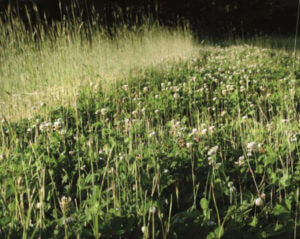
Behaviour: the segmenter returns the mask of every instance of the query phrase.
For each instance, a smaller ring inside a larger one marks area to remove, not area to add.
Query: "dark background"
[[[61,21],[78,17],[86,23],[92,22],[110,28],[119,24],[125,23],[129,25],[137,24],[141,22],[143,17],[147,16],[159,21],[163,25],[171,26],[175,25],[179,22],[188,21],[192,29],[196,33],[204,33],[212,36],[237,35],[270,34],[294,35],[296,26],[297,14],[298,0],[176,0],[76,0],[0,0],[0,13],[3,19],[8,11],[13,14],[21,17],[28,25],[28,12],[32,23],[42,22],[45,24],[51,24],[56,21]],[[99,16],[96,22],[93,17],[95,13]]]

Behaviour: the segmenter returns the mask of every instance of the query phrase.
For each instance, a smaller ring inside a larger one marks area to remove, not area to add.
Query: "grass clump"
[[[299,150],[299,112],[300,94],[298,81],[300,64],[297,58],[293,69],[293,58],[286,52],[247,46],[209,47],[201,49],[198,55],[169,65],[169,70],[148,68],[142,75],[127,77],[125,81],[116,81],[109,91],[101,83],[96,90],[82,90],[73,107],[59,107],[49,113],[14,122],[3,120],[0,129],[0,180],[1,186],[0,209],[0,235],[9,238],[21,237],[26,238],[46,237],[61,238],[263,238],[297,238],[299,234],[299,193],[300,173]]]

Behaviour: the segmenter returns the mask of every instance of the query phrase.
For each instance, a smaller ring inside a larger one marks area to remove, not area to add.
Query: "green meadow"
[[[231,39],[219,42],[194,38],[188,27],[172,29],[149,23],[129,29],[125,26],[119,29],[113,37],[107,35],[103,29],[90,28],[88,32],[83,24],[60,23],[46,30],[42,26],[31,32],[17,19],[7,23],[1,22],[0,29],[0,238],[143,238],[147,239],[214,238],[300,238],[300,207],[299,203],[300,169],[299,153],[300,133],[300,67],[299,48],[293,49],[294,40],[280,37],[273,38],[264,36],[248,39]]]

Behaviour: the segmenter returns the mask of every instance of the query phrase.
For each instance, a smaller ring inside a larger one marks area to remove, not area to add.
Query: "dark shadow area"
[[[298,2],[295,0],[254,0],[250,1],[240,0],[189,0],[178,2],[171,0],[130,0],[126,1],[116,0],[79,0],[75,1],[59,0],[0,0],[0,14],[2,18],[7,20],[7,15],[21,17],[28,27],[41,23],[46,25],[50,25],[57,21],[74,20],[79,20],[88,24],[97,24],[107,28],[113,34],[113,28],[121,24],[132,25],[136,25],[143,22],[143,19],[148,18],[156,20],[161,24],[167,26],[173,26],[184,23],[188,23],[196,36],[205,34],[214,38],[233,37],[237,37],[247,38],[254,35],[261,34],[294,35],[296,26],[297,14],[297,6]]]

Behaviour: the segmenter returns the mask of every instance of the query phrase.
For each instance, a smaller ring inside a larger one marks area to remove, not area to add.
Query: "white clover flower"
[[[128,85],[123,85],[122,88],[123,90],[128,91],[129,88]]]
[[[141,110],[142,114],[143,113],[147,110],[146,109],[144,106]]]
[[[247,145],[248,152],[249,150],[250,152],[254,150],[255,150],[257,145],[255,141],[251,142],[250,141]]]
[[[145,93],[148,91],[148,87],[144,87],[143,89],[143,93],[144,91]]]
[[[227,113],[225,110],[221,112],[221,115],[222,117],[226,115]]]
[[[208,163],[209,165],[213,165],[215,162],[213,157],[209,156],[208,159]]]
[[[165,174],[169,173],[169,170],[168,169],[164,169],[163,173],[165,173]]]
[[[149,139],[150,138],[154,137],[156,133],[155,132],[151,132],[149,135]]]
[[[240,156],[238,160],[238,161],[235,162],[236,165],[241,166],[245,163],[244,156]]]
[[[243,116],[242,119],[244,121],[249,118],[248,117],[247,115],[245,116]]]
[[[57,131],[62,127],[63,122],[61,118],[58,119],[58,120],[54,122],[53,127],[54,130]]]
[[[194,76],[189,79],[193,82],[197,81],[196,80],[196,77]]]
[[[154,113],[157,114],[159,113],[159,110],[155,110]]]
[[[205,136],[207,133],[207,129],[202,129],[200,133],[202,135],[200,136]]]
[[[174,93],[173,96],[176,100],[177,99],[181,96],[177,93]]]
[[[137,116],[138,112],[135,110],[131,113],[135,118]]]
[[[191,136],[195,135],[198,131],[198,129],[197,128],[193,128],[191,134],[190,132],[190,136]]]
[[[263,199],[260,197],[255,200],[255,204],[258,208],[259,207],[263,205]]]
[[[234,90],[234,86],[232,85],[227,85],[226,87],[228,91],[233,91]]]
[[[156,207],[152,206],[149,208],[149,212],[153,214],[156,212]]]
[[[158,99],[159,97],[159,95],[155,95],[155,99]]]
[[[63,129],[59,131],[59,134],[63,136],[66,135],[67,131],[66,129]]]
[[[174,126],[177,128],[178,127],[182,124],[181,123],[180,121],[177,121]]]
[[[173,86],[172,89],[174,92],[179,92],[180,90],[180,88],[176,86]]]
[[[100,111],[103,116],[105,116],[107,113],[107,109],[106,108],[102,108]]]
[[[32,222],[30,218],[29,227],[33,228],[31,227],[34,227],[34,224]]]
[[[41,203],[39,202],[36,203],[36,208],[39,209],[41,208]]]
[[[161,83],[161,87],[164,88],[165,88],[165,83]]]
[[[234,186],[233,182],[231,181],[229,181],[227,185],[229,188]]]
[[[44,122],[42,123],[41,123],[39,127],[40,131],[44,132],[49,131],[50,131],[51,127],[51,122]]]
[[[260,89],[260,91],[264,92],[266,89],[264,86],[261,86]]]
[[[213,132],[215,128],[215,126],[210,126],[208,130],[211,132]]]
[[[191,148],[193,145],[193,143],[189,142],[190,143],[186,143],[186,147],[189,148]]]
[[[108,172],[109,174],[113,174],[115,170],[114,170],[113,166],[112,168],[110,168]]]
[[[218,146],[215,146],[211,148],[208,152],[208,156],[212,156],[216,154],[218,150]]]
[[[147,234],[148,232],[148,228],[146,226],[142,226],[141,230],[143,234]]]
[[[70,202],[72,201],[70,197],[66,197],[64,196],[60,199],[59,203],[61,210],[63,213],[63,214],[67,212],[68,211]]]

